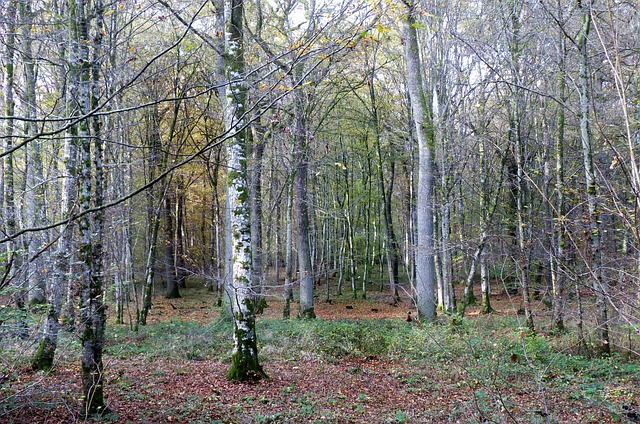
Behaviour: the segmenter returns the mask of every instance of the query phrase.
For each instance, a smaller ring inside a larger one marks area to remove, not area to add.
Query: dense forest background
[[[176,300],[195,287],[207,288],[212,304],[231,319],[234,349],[229,380],[256,380],[267,375],[258,360],[256,314],[277,307],[281,316],[314,319],[318,305],[340,299],[367,300],[414,310],[412,320],[423,324],[444,319],[459,325],[472,305],[478,314],[491,314],[495,297],[507,298],[523,332],[572,337],[574,354],[590,357],[638,357],[640,326],[640,73],[640,9],[637,1],[410,1],[222,0],[187,2],[132,0],[1,0],[1,171],[0,338],[32,340],[27,354],[34,369],[49,370],[54,363],[61,328],[79,336],[84,416],[103,410],[103,350],[107,328],[121,325],[140,332],[160,296]],[[1,367],[13,371],[14,357],[8,354]],[[0,374],[0,386],[11,372]]]

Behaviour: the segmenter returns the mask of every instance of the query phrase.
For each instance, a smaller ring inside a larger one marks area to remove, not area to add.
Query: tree
[[[104,342],[106,319],[103,287],[102,250],[104,218],[101,212],[89,213],[93,206],[102,206],[102,150],[97,144],[102,142],[99,131],[100,123],[83,118],[78,125],[78,134],[79,151],[78,174],[79,191],[78,202],[80,209],[84,213],[78,221],[78,227],[80,234],[77,247],[81,264],[79,328],[82,351],[82,370],[83,404],[81,412],[84,417],[107,412],[103,391],[104,369],[102,358]],[[90,110],[96,106],[98,84],[101,66],[101,48],[103,28],[103,6],[101,0],[97,0],[91,10],[84,0],[78,0],[69,7],[69,21],[71,48],[71,72],[70,94],[77,106],[77,113],[81,116],[87,116]],[[94,16],[96,28],[93,41],[89,37],[89,16]],[[94,50],[94,56],[90,58],[89,49],[91,45]]]
[[[24,69],[24,93],[23,100],[26,119],[24,133],[26,137],[36,137],[26,146],[26,219],[28,227],[33,228],[43,225],[45,221],[44,201],[45,183],[43,174],[42,141],[37,137],[38,129],[36,123],[36,61],[33,50],[33,16],[31,0],[22,0],[18,2],[19,16],[22,22],[22,54]],[[27,239],[29,255],[27,273],[28,286],[27,291],[29,306],[45,303],[45,293],[46,283],[43,271],[46,240],[44,232],[34,232]]]
[[[407,78],[407,87],[410,99],[414,130],[417,136],[418,148],[417,217],[416,279],[418,315],[425,320],[435,320],[435,265],[434,260],[433,183],[434,173],[433,169],[434,151],[433,126],[431,109],[424,91],[422,78],[423,72],[421,64],[417,33],[418,22],[417,18],[418,14],[417,5],[411,1],[404,1],[407,8],[407,16],[405,22],[405,55]]]
[[[587,211],[588,229],[586,233],[588,241],[588,256],[586,260],[590,278],[596,299],[596,329],[600,342],[600,354],[608,356],[611,352],[607,307],[608,285],[602,275],[601,254],[601,235],[597,199],[598,195],[594,165],[592,141],[590,123],[590,110],[591,106],[590,97],[590,69],[588,43],[592,19],[592,0],[587,0],[584,4],[580,3],[581,17],[581,25],[576,42],[579,50],[579,59],[578,82],[580,106],[579,111],[579,121],[580,137],[582,148],[587,204]]]
[[[8,4],[6,9],[6,30],[7,34],[4,52],[4,112],[6,116],[4,127],[3,147],[7,153],[3,160],[3,184],[4,230],[11,236],[17,232],[18,220],[16,214],[14,157],[15,105],[14,93],[15,89],[15,61],[17,18],[17,0],[11,0]],[[3,261],[4,269],[3,281],[11,281],[11,276],[15,275],[15,270],[18,260],[16,253],[17,247],[17,241],[12,237],[6,246],[6,250],[2,254],[6,255],[6,262]],[[13,296],[14,302],[18,309],[24,308],[23,291],[19,283],[14,284],[16,289]]]
[[[225,32],[225,71],[228,82],[224,107],[225,129],[229,135],[227,150],[227,187],[228,205],[230,209],[228,226],[231,240],[232,264],[232,275],[229,286],[229,290],[234,326],[234,347],[231,367],[227,375],[228,379],[241,381],[253,378],[267,377],[258,361],[257,341],[255,327],[255,313],[251,285],[251,232],[247,162],[250,143],[250,128],[247,121],[247,94],[243,44],[243,0],[224,0],[224,7],[226,19]]]

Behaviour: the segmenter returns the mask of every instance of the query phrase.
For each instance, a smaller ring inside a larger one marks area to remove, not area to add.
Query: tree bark
[[[106,319],[102,283],[102,250],[103,218],[102,213],[87,213],[78,220],[80,235],[78,247],[79,257],[82,267],[80,282],[80,340],[82,348],[82,370],[83,402],[81,415],[85,417],[104,413],[106,409],[103,391],[103,381],[104,369],[102,357]],[[74,50],[78,53],[77,60],[74,64],[78,71],[77,98],[80,114],[86,115],[94,104],[100,69],[99,57],[89,58],[88,10],[84,0],[77,0],[74,11],[70,13]],[[81,210],[86,211],[92,207],[92,197],[95,197],[96,206],[102,206],[102,166],[101,149],[94,145],[94,153],[93,164],[91,152],[92,137],[100,144],[99,123],[94,122],[92,135],[89,119],[85,119],[78,124],[79,155],[78,172],[80,190],[78,201]],[[99,52],[102,38],[102,1],[96,0],[94,11],[97,25],[95,37],[93,41],[94,48]]]
[[[5,43],[4,60],[5,79],[4,84],[4,111],[7,117],[4,127],[4,148],[8,153],[4,158],[4,182],[3,186],[4,202],[4,221],[7,234],[12,237],[18,230],[18,220],[16,211],[14,154],[10,151],[14,149],[15,115],[15,101],[14,97],[15,87],[15,62],[17,19],[17,0],[10,0],[5,11],[6,27],[7,34]],[[14,279],[15,269],[19,268],[19,257],[16,253],[18,242],[13,237],[6,245],[6,260],[3,281],[15,281],[11,284],[14,292],[12,299],[17,309],[23,309],[25,305],[25,291],[21,279]]]
[[[266,301],[262,294],[262,288],[264,280],[262,234],[262,163],[264,154],[266,130],[260,121],[258,116],[252,126],[253,141],[251,152],[251,168],[249,174],[249,192],[251,224],[252,262],[252,287],[254,294],[254,301],[256,313],[262,313],[266,305]]]
[[[33,14],[30,0],[20,0],[18,5],[20,18],[22,25],[22,53],[24,68],[23,74],[25,79],[23,100],[25,109],[25,114],[28,120],[25,124],[25,137],[37,135],[38,129],[35,121],[36,115],[36,77],[35,60],[32,47],[33,41]],[[43,172],[42,151],[41,140],[35,139],[27,145],[26,156],[26,219],[28,227],[33,228],[41,226],[45,221],[44,203],[45,185]],[[45,275],[42,271],[45,267],[43,247],[46,243],[45,232],[32,232],[28,239],[28,255],[29,261],[27,274],[28,286],[27,294],[29,306],[45,303],[46,299],[45,293],[46,287]]]
[[[309,232],[308,204],[307,191],[308,155],[307,146],[307,129],[304,90],[295,90],[294,95],[295,106],[294,163],[296,168],[293,182],[296,242],[298,258],[300,289],[300,296],[299,315],[303,318],[315,318],[314,305],[314,278],[311,259]]]
[[[580,136],[582,147],[587,202],[588,224],[587,238],[589,250],[587,264],[589,268],[591,284],[596,298],[596,329],[600,343],[599,352],[600,356],[608,356],[611,352],[607,309],[608,285],[603,276],[601,261],[601,234],[598,214],[597,195],[597,187],[594,169],[593,152],[590,125],[590,69],[589,62],[588,41],[591,24],[591,0],[587,0],[580,6],[582,13],[582,21],[577,40],[579,52],[579,72],[578,85],[580,97],[580,108],[579,112],[580,126]]]
[[[554,327],[561,332],[565,329],[564,321],[565,295],[565,279],[564,275],[566,265],[565,260],[565,228],[566,216],[564,196],[565,192],[564,161],[565,105],[558,105],[556,116],[555,162],[556,180],[556,217],[553,232],[553,253],[551,262],[552,266],[552,303],[553,313],[552,318]],[[559,28],[559,73],[557,77],[557,85],[558,97],[564,102],[566,98],[566,44],[564,32]],[[558,2],[559,18],[562,22],[562,2]]]
[[[407,84],[413,117],[413,124],[418,140],[418,156],[417,221],[417,243],[415,255],[417,302],[418,315],[423,319],[429,321],[434,320],[436,315],[435,292],[434,233],[433,208],[433,167],[434,147],[432,113],[423,89],[422,72],[417,34],[416,8],[414,2],[404,1],[407,8],[407,17],[405,23],[405,53],[407,80]]]
[[[172,213],[175,201],[175,187],[169,186],[166,191],[164,201],[165,205],[163,209],[165,232],[164,255],[164,267],[166,283],[166,292],[165,297],[170,299],[181,298],[178,286],[175,263],[176,242],[175,237],[173,221],[174,221]]]
[[[224,5],[226,19],[225,62],[226,74],[229,82],[224,108],[225,128],[230,135],[227,148],[228,172],[227,193],[230,210],[230,219],[228,223],[231,235],[232,263],[233,271],[230,288],[234,327],[234,345],[231,367],[227,375],[228,379],[242,381],[266,376],[258,360],[257,340],[255,329],[255,316],[251,286],[252,269],[251,256],[251,220],[248,195],[247,163],[250,139],[250,134],[245,117],[247,106],[243,44],[243,0],[225,0]]]

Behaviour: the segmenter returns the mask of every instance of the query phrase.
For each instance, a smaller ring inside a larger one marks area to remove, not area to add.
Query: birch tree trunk
[[[434,320],[436,315],[435,292],[434,233],[433,210],[433,168],[434,148],[432,114],[428,101],[425,96],[422,79],[422,69],[417,34],[416,8],[413,2],[404,0],[407,7],[407,15],[405,23],[405,53],[408,92],[413,116],[413,124],[418,142],[418,181],[416,210],[417,214],[417,245],[415,255],[417,302],[418,315],[425,320]]]
[[[247,164],[250,136],[246,120],[247,100],[245,77],[243,43],[243,0],[225,0],[224,7],[226,21],[225,34],[225,70],[229,81],[224,108],[225,128],[230,135],[227,148],[228,172],[227,193],[230,212],[228,225],[230,229],[233,273],[229,289],[234,326],[234,345],[231,367],[227,375],[227,379],[240,381],[266,376],[258,361],[257,341],[255,329],[255,316],[251,286],[252,269],[251,256],[251,230],[249,202],[248,195]]]

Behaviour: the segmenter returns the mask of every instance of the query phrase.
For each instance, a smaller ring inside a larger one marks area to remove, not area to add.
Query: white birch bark
[[[247,174],[248,144],[248,124],[245,119],[247,96],[244,69],[243,36],[243,0],[224,0],[225,23],[225,67],[228,84],[224,108],[225,129],[229,134],[227,149],[227,197],[229,209],[229,220],[227,224],[230,231],[232,262],[232,273],[229,289],[234,326],[234,345],[231,368],[226,376],[231,380],[244,380],[266,376],[258,362],[257,342],[255,328],[255,314],[252,296],[251,281],[252,273],[250,212]]]

